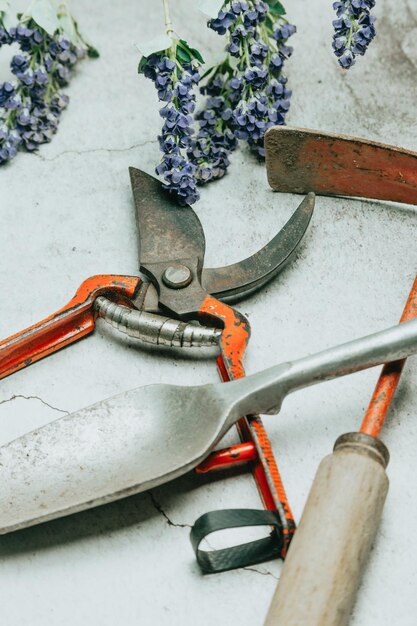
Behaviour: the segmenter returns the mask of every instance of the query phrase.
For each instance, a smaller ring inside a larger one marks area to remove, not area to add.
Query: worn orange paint
[[[382,428],[389,409],[397,388],[405,362],[405,360],[401,360],[384,365],[361,426],[360,432],[368,434],[375,437],[378,437]],[[417,277],[416,277],[406,303],[400,322],[404,322],[417,317]]]
[[[417,153],[392,146],[355,137],[312,130],[277,126],[270,129],[265,138],[267,175],[271,187],[277,191],[303,193],[313,191],[319,194],[352,196],[394,201],[417,205]]]
[[[251,421],[251,427],[256,433],[256,437],[258,444],[262,451],[261,457],[268,466],[268,472],[273,484],[268,486],[272,491],[275,502],[279,502],[282,509],[283,516],[285,517],[286,523],[283,527],[284,542],[283,544],[282,557],[285,558],[289,545],[296,529],[296,526],[291,508],[288,501],[281,475],[278,468],[273,452],[270,441],[260,418],[256,416]]]
[[[5,377],[80,339],[94,330],[96,315],[93,307],[94,301],[99,295],[110,295],[120,302],[132,298],[141,281],[136,277],[113,275],[96,275],[84,281],[68,304],[52,315],[38,323],[0,342],[0,379]]]
[[[240,419],[236,425],[242,442],[252,444],[257,451],[256,457],[252,461],[252,470],[261,498],[266,509],[271,510],[282,509],[286,520],[286,528],[284,528],[284,542],[282,557],[284,557],[295,529],[295,523],[280,474],[267,433],[259,416],[247,416]],[[221,377],[225,382],[245,376],[243,361],[245,351],[250,334],[250,329],[247,321],[240,313],[211,296],[207,296],[200,310],[200,315],[203,319],[208,317],[215,318],[222,321],[224,327],[221,343],[221,353],[217,362]],[[233,447],[228,449],[215,452],[209,457],[208,466],[203,464],[197,471],[203,472],[225,467],[227,460],[233,453]],[[228,463],[235,463],[234,459],[230,459]]]
[[[215,452],[209,455],[199,466],[196,470],[197,473],[202,474],[225,469],[231,466],[238,466],[250,462],[255,461],[257,457],[257,451],[254,444],[251,442],[244,442]]]
[[[209,295],[205,299],[200,310],[200,317],[216,318],[222,322],[223,330],[221,341],[221,358],[224,362],[227,370],[229,379],[236,379],[245,376],[243,361],[244,355],[250,335],[250,328],[248,322],[239,312]]]
[[[312,163],[317,167],[320,163],[322,167],[312,182],[311,189],[326,193],[382,199],[417,204],[417,154],[368,141],[363,140],[356,142],[352,140],[344,140],[342,136],[331,140],[318,142],[314,140],[306,140],[303,149],[303,162],[306,166]]]

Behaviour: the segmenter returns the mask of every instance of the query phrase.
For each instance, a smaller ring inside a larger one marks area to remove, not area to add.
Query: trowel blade
[[[217,392],[213,394],[214,385],[190,388],[165,385],[153,385],[126,392],[54,421],[0,448],[0,535],[119,499],[146,490],[183,474],[201,461],[218,439],[221,425],[221,410],[215,411]],[[200,420],[202,404],[211,407]]]

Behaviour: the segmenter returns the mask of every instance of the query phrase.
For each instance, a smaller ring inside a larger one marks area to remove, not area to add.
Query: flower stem
[[[166,34],[169,35],[169,34],[174,32],[173,26],[172,25],[170,13],[169,0],[163,0],[163,4],[165,20]]]

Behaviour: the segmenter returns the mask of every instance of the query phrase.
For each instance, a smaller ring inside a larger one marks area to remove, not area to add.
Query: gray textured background
[[[72,6],[82,28],[101,51],[100,60],[83,63],[70,88],[71,103],[55,139],[35,156],[22,154],[0,173],[0,337],[5,337],[63,306],[84,278],[97,273],[137,273],[137,245],[127,167],[132,164],[151,173],[159,156],[156,135],[160,126],[153,86],[135,73],[138,56],[133,43],[160,34],[162,19],[161,3],[138,0],[92,2],[73,0]],[[31,626],[88,624],[92,626],[209,625],[217,621],[261,626],[281,568],[280,561],[210,577],[200,575],[188,539],[189,525],[207,509],[259,505],[252,479],[242,476],[208,482],[189,475],[153,492],[0,539],[0,592],[2,623],[12,626]],[[238,305],[251,321],[253,333],[247,357],[248,373],[391,325],[398,320],[417,268],[415,208],[378,203],[319,198],[312,226],[298,259],[261,293]],[[330,0],[287,1],[289,18],[298,25],[293,60],[287,65],[294,94],[289,124],[353,134],[417,149],[416,99],[417,41],[417,8],[414,0],[378,0],[378,36],[366,55],[348,75],[340,71],[330,49],[332,9]],[[2,443],[53,419],[123,390],[153,382],[199,383],[218,380],[215,368],[207,353],[155,351],[117,337],[101,324],[92,337],[0,383],[0,436]],[[415,484],[417,429],[417,364],[409,362],[383,437],[393,454],[389,469],[391,486],[380,532],[360,592],[352,626],[414,626],[417,622],[417,496]],[[339,434],[357,428],[378,373],[370,371],[295,394],[286,401],[280,416],[265,419],[298,520],[317,466]],[[261,247],[287,220],[300,198],[273,194],[267,187],[265,169],[244,150],[235,153],[228,177],[204,190],[196,210],[207,232],[207,264],[216,265],[236,261]],[[176,28],[208,56],[219,47],[220,39],[206,29],[193,0],[172,0]],[[7,53],[2,51],[0,66],[4,75]]]

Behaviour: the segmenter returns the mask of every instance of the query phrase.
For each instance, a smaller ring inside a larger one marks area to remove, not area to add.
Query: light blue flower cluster
[[[212,70],[207,85],[200,90],[209,96],[204,109],[197,115],[200,125],[200,130],[190,149],[190,158],[197,166],[197,177],[200,182],[208,182],[224,175],[229,165],[229,157],[239,140],[247,142],[253,151],[261,157],[265,155],[263,144],[265,132],[272,125],[285,123],[285,116],[289,108],[291,93],[286,87],[287,80],[282,73],[284,62],[292,55],[292,48],[287,45],[287,39],[296,32],[296,26],[289,24],[282,16],[274,17],[267,3],[259,0],[228,1],[224,4],[216,19],[210,21],[208,26],[220,34],[229,36],[226,48],[229,58]]]
[[[376,18],[370,14],[375,5],[375,0],[340,0],[333,3],[333,7],[336,12],[337,19],[333,21],[333,25],[335,32],[333,39],[333,49],[338,59],[340,66],[347,69],[354,65],[356,56],[365,54],[366,50],[376,34],[375,24]]]
[[[195,96],[193,88],[200,81],[200,75],[191,59],[183,64],[176,57],[176,46],[172,50],[159,54],[153,54],[146,58],[145,62],[140,69],[145,75],[153,81],[157,90],[159,100],[167,103],[160,110],[160,114],[164,121],[161,133],[158,138],[160,147],[163,154],[161,162],[156,168],[156,173],[164,177],[164,188],[173,193],[181,205],[195,203],[199,198],[196,177],[196,167],[189,159],[187,153],[190,147],[193,131],[193,114],[195,110]],[[165,55],[171,52],[171,58]]]
[[[233,100],[233,94],[229,88],[228,84],[231,77],[227,63],[217,68],[206,85],[201,88],[201,92],[208,96],[205,104],[205,108],[198,113],[196,117],[199,125],[199,130],[196,137],[192,139],[188,152],[189,158],[196,168],[196,179],[200,185],[222,177],[226,172],[229,165],[229,154],[236,148],[237,140],[229,125],[232,114]]]
[[[61,92],[61,88],[68,84],[74,67],[89,51],[88,44],[77,46],[70,42],[58,29],[53,36],[49,35],[32,20],[29,19],[8,30],[0,21],[0,46],[14,43],[18,44],[20,51],[12,57],[10,68],[16,79],[0,84],[0,165],[14,158],[21,147],[29,151],[34,151],[42,144],[50,141],[57,130],[61,114],[68,103],[68,96]],[[98,53],[91,48],[93,57]]]
[[[283,124],[290,104],[291,93],[286,86],[287,81],[282,72],[285,61],[292,55],[292,48],[287,45],[287,39],[295,33],[296,28],[285,20],[283,6],[276,0],[226,0],[216,18],[209,21],[208,26],[219,34],[227,37],[225,61],[206,72],[207,79],[199,90],[207,97],[204,108],[193,117],[195,106],[194,88],[199,84],[200,76],[196,68],[202,60],[200,55],[183,40],[174,38],[170,49],[142,58],[138,70],[154,82],[160,100],[167,104],[159,111],[164,121],[159,141],[163,157],[155,171],[164,178],[164,187],[172,192],[181,204],[192,204],[200,197],[196,186],[222,177],[227,171],[230,155],[240,139],[245,141],[260,158],[264,156],[263,140],[266,129],[275,124]],[[194,120],[198,125],[198,132],[194,133]]]

